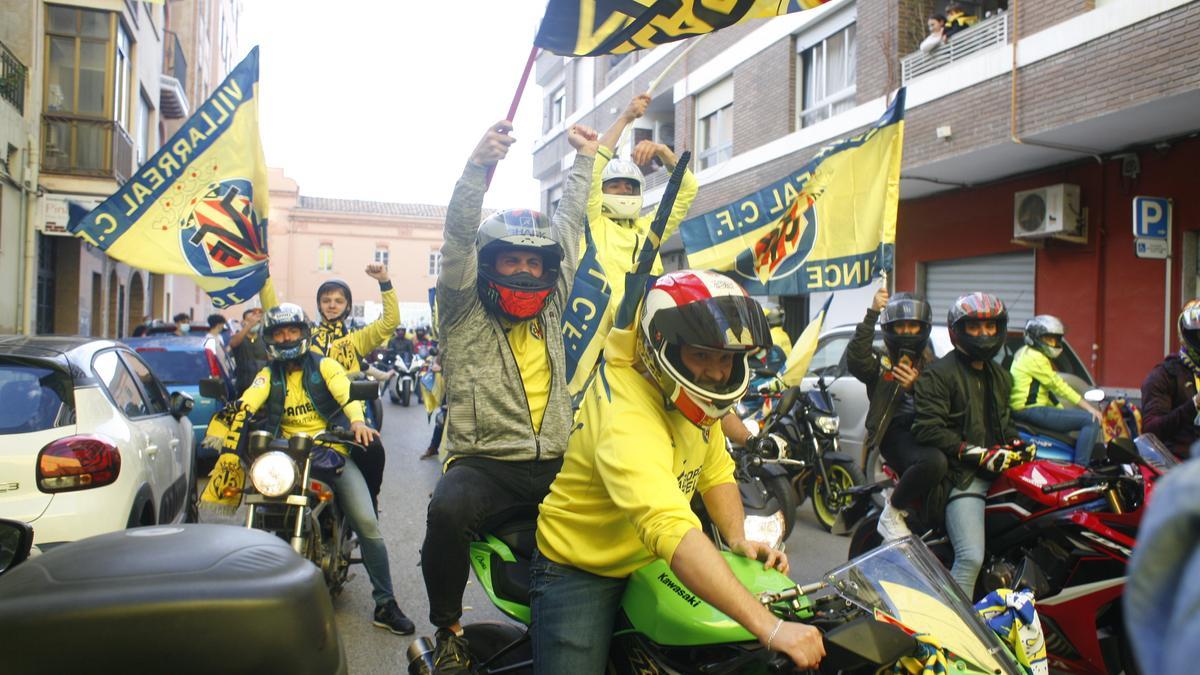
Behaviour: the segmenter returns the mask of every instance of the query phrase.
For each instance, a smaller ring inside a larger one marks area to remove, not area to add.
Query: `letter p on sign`
[[[1172,200],[1165,198],[1142,196],[1138,196],[1133,199],[1133,235],[1138,238],[1167,239],[1170,228]]]

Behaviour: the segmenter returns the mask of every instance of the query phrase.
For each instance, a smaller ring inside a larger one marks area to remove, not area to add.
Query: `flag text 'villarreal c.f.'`
[[[268,275],[267,221],[268,205],[267,171],[258,129],[258,50],[256,46],[187,121],[116,193],[88,214],[73,205],[70,231],[114,258],[154,273],[189,275],[209,294],[215,307],[223,307],[244,302],[259,292]]]

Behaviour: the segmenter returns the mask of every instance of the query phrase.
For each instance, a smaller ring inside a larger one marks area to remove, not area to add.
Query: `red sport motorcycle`
[[[1074,673],[1137,673],[1136,667],[1121,617],[1121,600],[1129,557],[1135,544],[1139,523],[1156,481],[1179,461],[1152,435],[1146,434],[1133,441],[1118,439],[1107,446],[1105,454],[1086,467],[1053,460],[1037,460],[1008,470],[994,481],[987,496],[985,520],[987,547],[975,594],[976,599],[997,588],[1027,588],[1035,593],[1052,671]],[[870,496],[891,485],[890,480],[854,489],[854,499],[838,525],[854,524],[849,554],[852,559],[879,545],[878,510]],[[944,501],[936,510],[930,504],[909,519],[910,529],[921,537],[948,568],[955,557],[943,524]]]

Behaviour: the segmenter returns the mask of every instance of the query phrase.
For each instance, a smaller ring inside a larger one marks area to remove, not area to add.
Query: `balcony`
[[[10,52],[6,46],[0,43],[0,97],[11,104],[22,114],[27,73],[27,68]]]
[[[116,121],[92,119],[74,116],[44,114],[42,126],[42,172],[110,178],[122,185],[131,176],[134,169],[134,144],[127,132]]]
[[[163,71],[160,81],[160,108],[164,117],[170,119],[186,118],[190,115],[187,93],[187,84],[188,64],[181,44],[177,34],[172,31],[165,31]]]
[[[946,43],[941,45],[928,54],[918,51],[901,59],[901,77],[903,86],[915,78],[990,48],[1007,44],[1009,31],[1008,13],[1001,13],[956,34]]]

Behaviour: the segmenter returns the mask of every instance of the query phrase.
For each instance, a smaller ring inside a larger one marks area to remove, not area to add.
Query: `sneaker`
[[[903,510],[895,508],[888,498],[879,517],[877,529],[885,541],[892,541],[912,534],[905,521],[906,514]]]
[[[444,628],[439,628],[436,632],[436,645],[433,656],[434,660],[434,675],[450,675],[462,673],[475,673],[468,648],[468,642],[464,637]]]
[[[384,628],[397,635],[408,635],[414,633],[415,627],[412,621],[407,618],[398,606],[395,600],[390,600],[386,603],[376,607],[373,622],[375,626]]]

